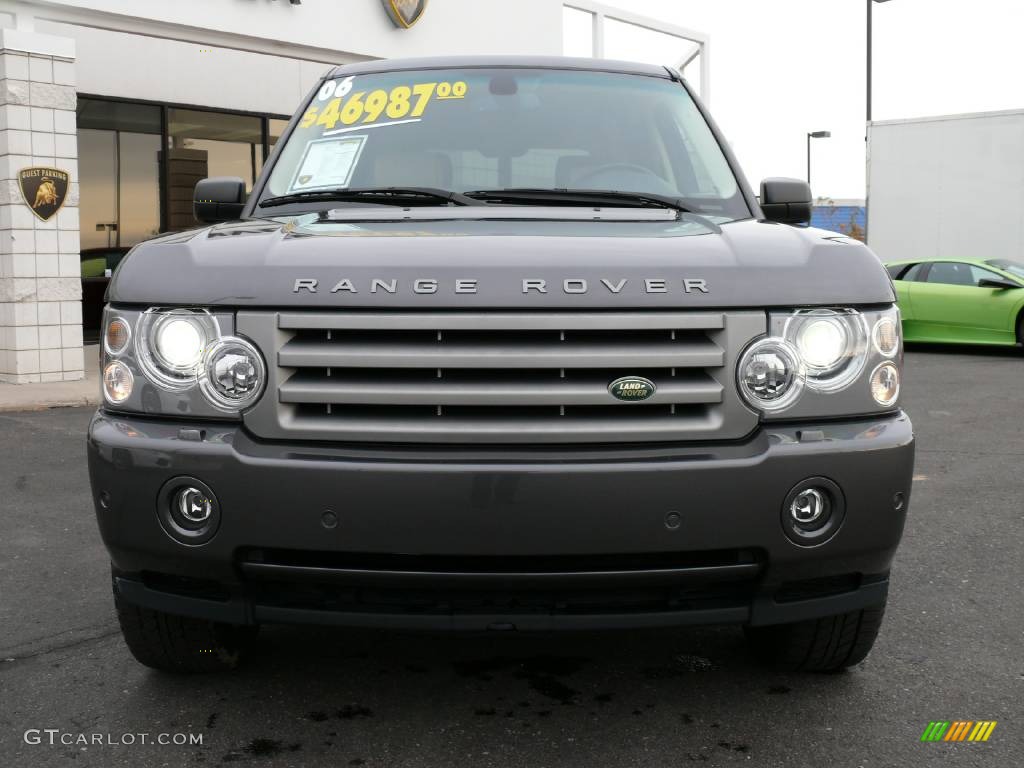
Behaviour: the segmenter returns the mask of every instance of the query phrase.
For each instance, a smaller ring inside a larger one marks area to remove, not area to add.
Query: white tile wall
[[[84,375],[79,247],[78,181],[75,70],[74,61],[8,50],[0,52],[0,382],[23,383],[75,380]],[[35,216],[22,199],[17,179],[20,169],[35,165],[54,166],[70,172],[70,184],[64,208],[46,223]]]

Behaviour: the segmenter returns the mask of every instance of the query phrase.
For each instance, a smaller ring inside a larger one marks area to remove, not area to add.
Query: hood
[[[704,220],[652,210],[649,220],[492,220],[419,217],[403,221],[318,221],[315,216],[223,224],[141,243],[122,261],[109,287],[110,302],[165,306],[294,307],[582,309],[771,307],[889,303],[895,300],[891,282],[876,256],[864,245],[836,233],[750,220],[716,226]]]

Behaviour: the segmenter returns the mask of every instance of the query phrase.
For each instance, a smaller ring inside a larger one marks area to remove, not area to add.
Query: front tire
[[[135,659],[144,665],[161,671],[179,673],[203,673],[227,671],[237,666],[245,650],[256,634],[258,627],[237,626],[180,616],[137,606],[125,601],[114,592],[115,606],[124,640]]]
[[[767,664],[789,671],[820,672],[836,672],[860,663],[867,657],[878,635],[886,608],[883,604],[843,614],[787,624],[745,628],[748,643],[755,657]]]

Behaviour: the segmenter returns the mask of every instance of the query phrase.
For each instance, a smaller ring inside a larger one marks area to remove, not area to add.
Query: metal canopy
[[[680,40],[680,51],[674,61],[662,61],[667,66],[672,66],[685,76],[685,70],[696,62],[701,67],[698,80],[700,96],[706,104],[710,99],[710,37],[704,33],[678,26],[612,6],[590,0],[570,0],[564,3],[565,8],[589,14],[592,18],[592,31],[591,55],[596,58],[608,58],[608,22],[620,24]]]

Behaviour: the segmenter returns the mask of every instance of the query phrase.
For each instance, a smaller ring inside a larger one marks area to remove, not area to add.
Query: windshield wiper
[[[259,207],[264,208],[296,203],[322,201],[353,202],[374,202],[386,205],[403,206],[411,203],[438,202],[460,206],[481,205],[480,201],[459,193],[439,188],[427,187],[381,187],[379,188],[340,188],[299,192],[268,198],[259,202]]]
[[[643,193],[613,190],[567,189],[521,188],[473,191],[465,193],[467,197],[490,202],[500,202],[527,203],[533,201],[544,203],[555,202],[561,204],[585,206],[606,203],[631,204],[635,207],[658,207],[672,209],[687,213],[693,213],[680,198],[654,193]]]

